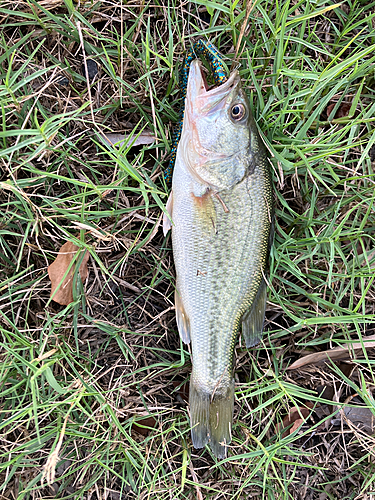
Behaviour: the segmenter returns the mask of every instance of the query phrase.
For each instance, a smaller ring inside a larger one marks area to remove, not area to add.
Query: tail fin
[[[190,383],[190,396],[189,394],[191,417],[191,434],[194,448],[203,448],[209,441],[212,452],[220,459],[226,457],[227,446],[231,441],[231,430],[233,414],[234,398],[234,381],[231,379],[228,386],[228,379],[225,380],[225,385],[222,380],[215,389],[212,394],[203,389],[197,388],[193,381],[193,376]]]
[[[226,458],[227,446],[231,441],[231,431],[233,415],[234,399],[234,381],[232,380],[227,390],[225,395],[214,394],[210,407],[210,416],[209,420],[210,436],[210,446],[213,453],[219,458]]]

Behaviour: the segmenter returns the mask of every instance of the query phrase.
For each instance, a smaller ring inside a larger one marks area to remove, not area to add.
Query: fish
[[[267,262],[272,240],[274,211],[271,173],[266,151],[258,132],[246,94],[242,87],[239,73],[236,68],[224,83],[208,89],[201,61],[196,59],[191,62],[187,84],[184,117],[173,172],[171,193],[168,199],[163,221],[164,235],[171,229],[173,253],[176,272],[175,305],[178,331],[183,342],[191,345],[192,367],[189,398],[192,441],[194,448],[202,448],[208,444],[216,458],[226,458],[231,437],[234,402],[234,358],[236,342],[241,329],[248,349],[255,346],[262,336],[267,296]]]

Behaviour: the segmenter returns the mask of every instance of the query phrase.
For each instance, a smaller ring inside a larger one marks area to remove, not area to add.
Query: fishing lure
[[[167,183],[171,181],[172,173],[176,158],[177,149],[182,130],[185,107],[185,102],[188,78],[190,67],[193,60],[197,59],[199,55],[203,56],[209,63],[214,79],[216,85],[219,85],[223,83],[227,80],[227,70],[222,60],[222,56],[212,43],[199,39],[192,47],[185,56],[180,74],[180,83],[182,103],[180,111],[180,119],[174,130],[173,135],[172,146],[169,165],[168,166],[164,173],[164,177]]]

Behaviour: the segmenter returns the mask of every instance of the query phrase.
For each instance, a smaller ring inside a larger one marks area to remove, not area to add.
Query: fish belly
[[[234,386],[233,377],[233,359],[235,343],[241,320],[245,312],[251,307],[263,279],[267,256],[270,225],[270,185],[266,169],[257,166],[253,173],[229,190],[221,191],[218,196],[210,190],[199,197],[195,195],[201,188],[183,165],[179,165],[177,160],[173,183],[173,221],[172,238],[177,277],[177,289],[178,301],[188,324],[192,353],[193,370],[191,378],[190,399],[193,443],[195,447],[202,447],[209,441],[214,452],[219,458],[226,455],[226,445],[231,441],[231,428]]]

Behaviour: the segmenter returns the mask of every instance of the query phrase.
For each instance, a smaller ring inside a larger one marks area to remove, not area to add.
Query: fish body
[[[167,206],[173,226],[165,216],[165,232],[172,226],[172,244],[177,277],[175,298],[178,329],[183,341],[191,344],[193,368],[190,383],[190,403],[193,447],[200,448],[209,442],[213,453],[220,458],[226,457],[226,445],[230,443],[234,396],[233,359],[236,340],[241,327],[248,347],[255,345],[261,339],[266,299],[265,273],[270,243],[270,235],[273,215],[271,179],[266,155],[253,120],[247,98],[241,87],[238,71],[234,71],[226,82],[207,91],[199,59],[191,63],[187,89],[184,120],[173,174],[171,194]]]

